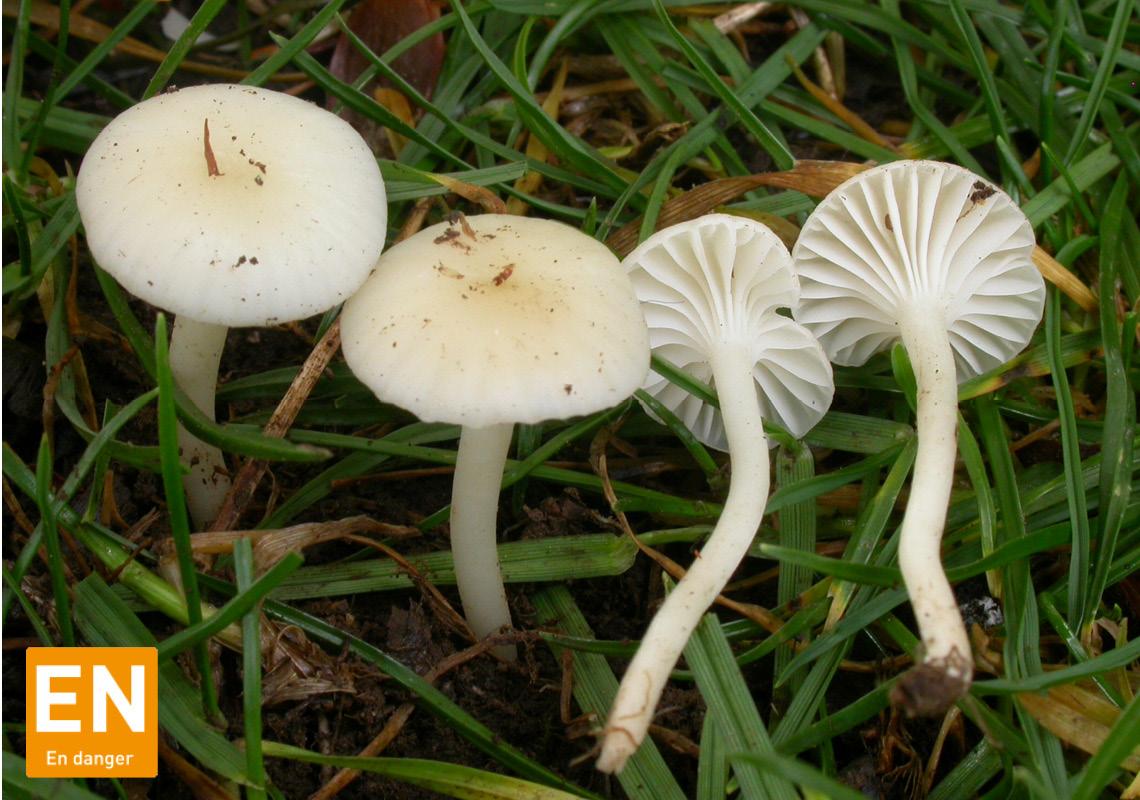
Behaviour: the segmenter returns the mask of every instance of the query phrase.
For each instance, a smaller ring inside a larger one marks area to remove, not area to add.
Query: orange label
[[[26,693],[27,715],[26,740],[26,769],[28,777],[154,777],[157,773],[157,649],[150,647],[51,647],[26,650]]]

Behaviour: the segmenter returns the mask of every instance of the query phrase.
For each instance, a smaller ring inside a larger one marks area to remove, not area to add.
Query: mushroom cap
[[[77,179],[76,196],[93,258],[130,292],[152,304],[202,322],[230,326],[269,324],[303,318],[326,310],[347,297],[364,281],[384,246],[387,217],[386,196],[377,161],[360,136],[342,119],[308,102],[272,90],[228,84],[191,87],[153,97],[118,115],[98,136],[86,154]],[[206,125],[210,145],[219,174],[210,175],[206,154]]]
[[[663,229],[648,238],[622,261],[632,281],[648,325],[652,351],[703,382],[715,383],[709,354],[724,344],[745,344],[754,362],[753,373],[762,418],[777,423],[798,437],[810,430],[828,410],[834,390],[831,367],[819,344],[804,327],[776,311],[796,306],[800,290],[788,251],[778,237],[759,222],[724,214],[711,214]],[[726,451],[728,447],[720,410],[651,371],[643,388],[676,414],[702,444]]]
[[[1024,348],[1041,317],[1045,293],[1043,279],[1031,260],[1035,237],[1028,219],[1005,192],[962,167],[934,161],[898,161],[865,171],[841,184],[819,204],[806,222],[792,253],[804,294],[794,316],[814,333],[834,363],[856,367],[898,339],[902,315],[943,313],[960,381],[998,366]]]
[[[433,225],[390,248],[378,261],[375,272],[345,306],[341,316],[342,350],[351,369],[379,398],[409,410],[424,420],[478,426],[515,422],[532,423],[589,413],[621,402],[637,389],[649,368],[647,334],[632,288],[616,257],[602,244],[566,224],[540,219],[488,213]]]

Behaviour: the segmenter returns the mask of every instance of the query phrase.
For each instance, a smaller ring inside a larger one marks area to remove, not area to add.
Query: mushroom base
[[[917,665],[900,677],[890,691],[889,698],[892,706],[899,709],[909,718],[921,717],[936,718],[943,716],[954,704],[966,694],[971,684],[969,663],[945,663],[925,662]],[[964,657],[959,657],[959,661],[965,661]]]

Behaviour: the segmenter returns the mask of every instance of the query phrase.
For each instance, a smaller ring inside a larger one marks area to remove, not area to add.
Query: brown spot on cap
[[[515,263],[509,263],[503,267],[501,271],[493,278],[493,283],[496,287],[500,286],[510,278],[515,268]]]
[[[976,204],[996,194],[996,189],[983,181],[979,180],[972,185],[969,197],[970,202]]]

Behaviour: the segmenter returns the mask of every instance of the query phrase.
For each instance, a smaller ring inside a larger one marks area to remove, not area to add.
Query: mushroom
[[[134,295],[177,315],[171,341],[171,366],[176,382],[201,411],[213,420],[218,366],[228,327],[268,325],[300,319],[324,311],[348,297],[368,275],[383,247],[387,220],[386,195],[377,162],[359,135],[344,121],[317,106],[283,93],[240,85],[204,85],[163,94],[140,103],[113,119],[92,143],[77,177],[76,196],[89,247],[96,262]],[[213,519],[230,486],[221,452],[180,429],[179,441],[189,472],[185,480],[190,514],[200,528]]]
[[[815,334],[835,364],[859,366],[873,354],[901,340],[912,363],[917,383],[917,432],[919,444],[909,501],[902,522],[898,550],[899,564],[921,634],[922,663],[904,675],[892,692],[892,701],[913,715],[940,715],[969,689],[973,672],[971,648],[955,597],[940,563],[940,544],[955,466],[957,427],[957,383],[1003,363],[1024,348],[1041,317],[1045,293],[1042,277],[1031,261],[1035,238],[1030,223],[1011,198],[994,185],[959,166],[931,161],[898,161],[866,171],[844,182],[822,201],[805,224],[792,253],[804,292],[794,317]]]
[[[380,258],[374,274],[345,305],[341,319],[344,357],[354,374],[382,400],[407,409],[425,421],[462,425],[452,493],[451,538],[457,582],[464,613],[474,633],[481,638],[511,624],[496,551],[496,516],[503,469],[515,423],[536,423],[594,412],[624,400],[637,389],[649,368],[647,332],[630,284],[617,259],[604,245],[575,229],[553,221],[487,213],[436,224],[395,245]],[[514,647],[500,646],[496,653],[510,660]]]
[[[717,525],[691,566],[653,618],[623,678],[607,722],[598,769],[618,773],[643,740],[669,675],[696,625],[732,575],[752,541],[763,517],[769,486],[769,454],[762,420],[771,420],[799,437],[820,421],[832,401],[833,387],[831,367],[820,346],[803,327],[777,311],[797,304],[799,288],[786,247],[768,228],[754,220],[716,213],[666,228],[651,236],[623,260],[648,321],[652,351],[716,389],[719,410],[652,373],[644,389],[675,413],[704,445],[730,452],[732,475],[727,499]]]

